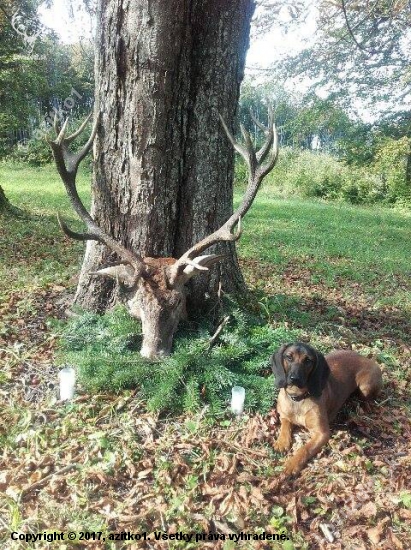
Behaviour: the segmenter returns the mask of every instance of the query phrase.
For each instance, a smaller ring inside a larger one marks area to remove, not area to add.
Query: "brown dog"
[[[292,425],[298,425],[307,428],[311,436],[308,442],[286,461],[284,471],[286,475],[298,474],[309,459],[315,455],[326,444],[330,437],[330,423],[349,396],[357,390],[364,399],[370,399],[378,395],[382,386],[382,376],[380,368],[375,362],[352,351],[334,351],[325,357],[307,344],[297,343],[283,345],[270,359],[277,386],[281,388],[278,399],[277,408],[281,422],[280,434],[274,446],[276,450],[283,452],[289,450],[292,444]]]

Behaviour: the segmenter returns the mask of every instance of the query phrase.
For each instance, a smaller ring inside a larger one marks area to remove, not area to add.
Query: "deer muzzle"
[[[169,312],[165,311],[149,311],[151,312],[140,313],[140,317],[142,324],[143,339],[142,346],[140,353],[143,357],[150,359],[159,359],[170,355],[172,348],[174,334],[177,329],[179,319]]]

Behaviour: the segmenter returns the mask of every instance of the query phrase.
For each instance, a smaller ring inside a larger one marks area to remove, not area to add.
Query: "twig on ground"
[[[34,483],[27,488],[23,489],[20,496],[23,497],[32,491],[40,487],[46,483],[54,476],[58,476],[63,474],[73,469],[78,469],[80,466],[80,464],[76,463],[67,466],[46,476],[40,480]]]
[[[211,348],[220,334],[225,325],[227,324],[230,319],[230,316],[226,316],[222,321],[215,332],[213,336],[210,338],[209,343],[209,348]]]

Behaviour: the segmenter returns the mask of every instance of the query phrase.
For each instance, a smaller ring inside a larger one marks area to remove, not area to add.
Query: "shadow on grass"
[[[266,293],[258,292],[257,299],[266,315],[277,322],[289,323],[293,328],[311,330],[317,333],[338,331],[343,336],[348,336],[350,340],[365,341],[371,338],[398,339],[406,342],[411,332],[411,322],[409,313],[406,308],[386,309],[378,309],[368,308],[363,306],[359,307],[349,303],[342,303],[337,299],[316,297],[311,299],[294,295],[280,294],[271,295]]]

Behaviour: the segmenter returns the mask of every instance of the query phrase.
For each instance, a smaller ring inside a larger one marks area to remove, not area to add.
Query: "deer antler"
[[[74,209],[80,218],[85,224],[88,231],[83,233],[78,233],[71,230],[61,218],[58,213],[58,218],[59,224],[64,233],[71,238],[79,240],[96,240],[106,245],[120,256],[125,263],[129,264],[133,267],[135,281],[145,272],[145,265],[141,257],[127,249],[102,230],[94,221],[81,201],[76,188],[76,177],[79,165],[89,151],[96,135],[98,125],[99,117],[95,119],[90,137],[85,145],[76,154],[70,151],[68,146],[85,128],[91,117],[91,113],[73,134],[66,136],[66,132],[68,123],[68,117],[59,131],[57,117],[55,117],[53,126],[56,133],[56,140],[48,140],[49,145],[51,146],[57,169],[64,184],[71,203]]]
[[[265,176],[272,170],[278,159],[278,137],[274,123],[273,110],[269,106],[268,113],[268,128],[264,127],[260,122],[257,126],[264,131],[266,138],[264,143],[258,153],[254,149],[250,135],[243,125],[240,126],[244,141],[244,145],[237,143],[220,115],[220,120],[229,140],[235,149],[244,159],[248,167],[249,175],[247,188],[241,204],[226,222],[217,230],[194,245],[179,258],[176,263],[169,268],[169,282],[171,286],[175,285],[186,266],[190,265],[197,269],[204,270],[209,268],[197,264],[194,259],[210,246],[223,241],[237,241],[241,235],[241,219],[248,211]],[[237,224],[237,231],[233,234],[233,229]],[[263,164],[268,155],[268,160]]]

